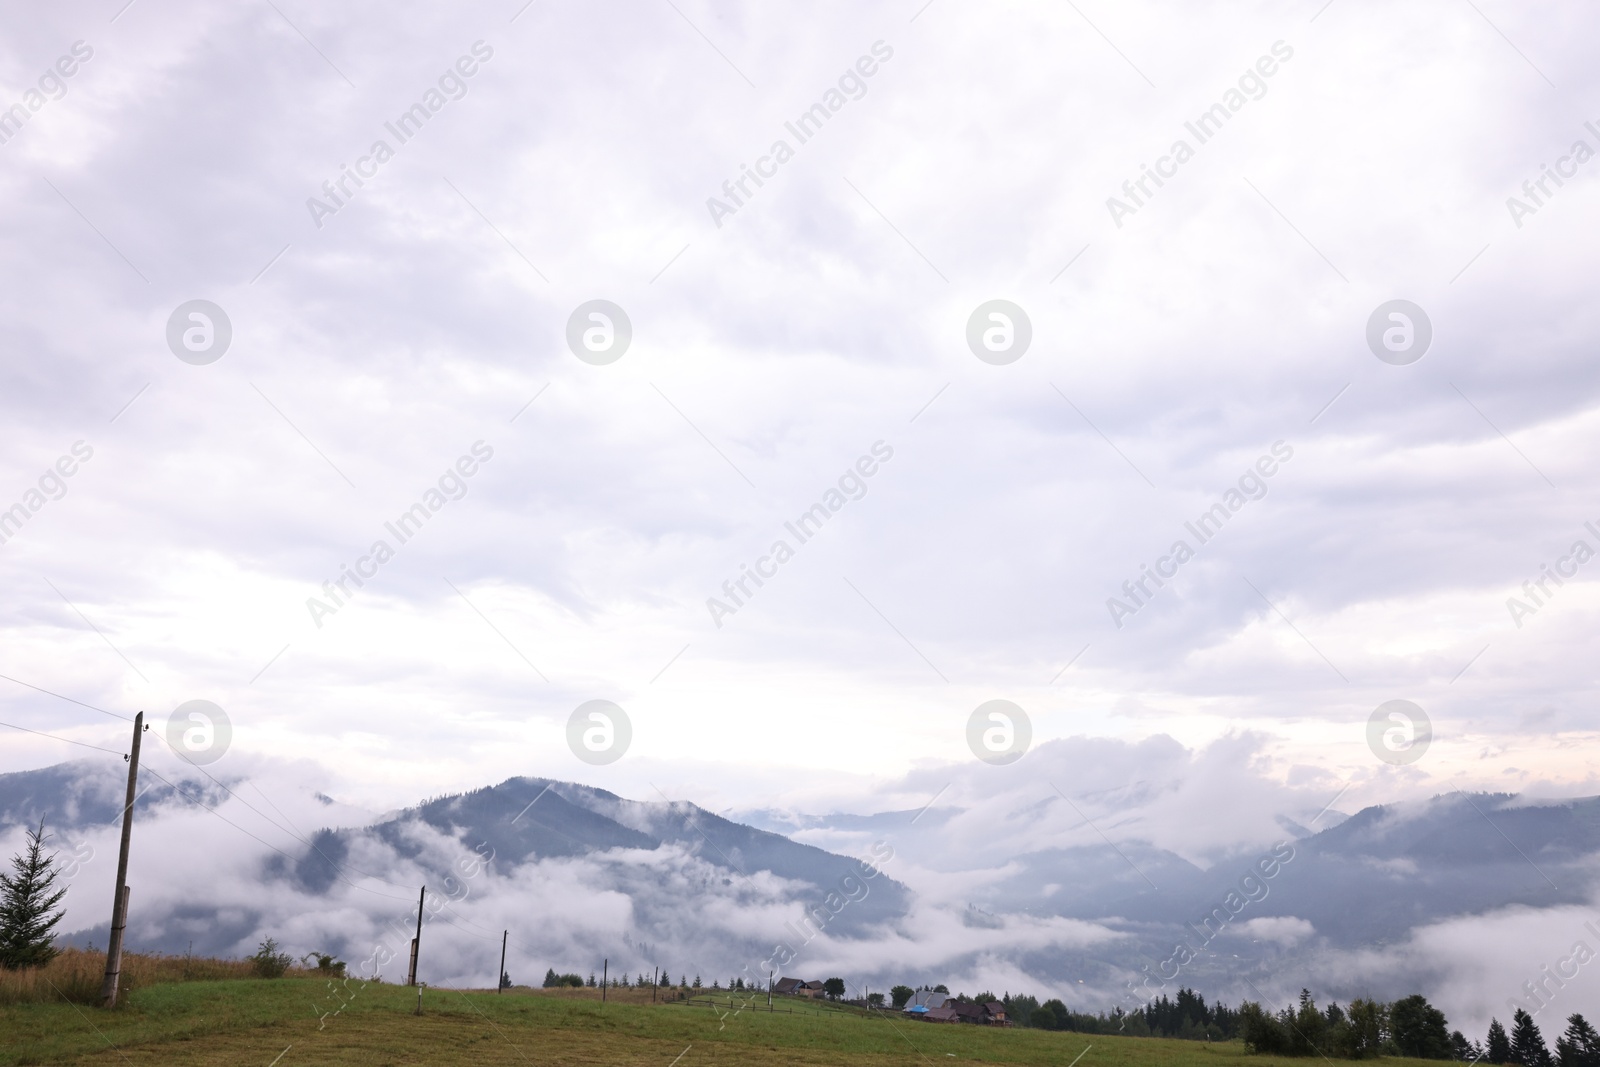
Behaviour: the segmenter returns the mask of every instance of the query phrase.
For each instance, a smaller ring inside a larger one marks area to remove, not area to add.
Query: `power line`
[[[251,804],[204,768],[185,758],[184,754],[175,749],[160,731],[155,734],[169,750],[207,778],[230,798],[238,801],[269,824],[312,850],[333,868],[339,880],[355,889],[390,900],[410,900],[382,893],[358,884],[343,874],[348,872],[393,888],[411,888],[332,859],[311,840],[301,834],[288,818],[253,780],[250,784],[290,827],[285,827]],[[183,798],[220,819],[228,825],[289,860],[296,861],[296,857],[246,829],[194,797],[152,768],[147,767],[145,771],[167,785]],[[132,722],[135,718],[104,709],[0,673],[1,679],[114,718]],[[127,757],[124,753],[0,721],[2,726],[102,752]],[[440,912],[433,916],[467,936],[492,941],[492,937],[475,934],[459,925],[457,921],[487,932],[487,928],[462,915],[451,918]],[[582,843],[559,829],[541,822],[540,826],[578,844]],[[531,947],[518,943],[519,950],[532,951]]]
[[[214,815],[224,822],[287,859],[294,861],[295,857],[227,818],[218,811],[186,793],[182,788],[152,769],[148,772],[164,782],[185,799]],[[359,885],[341,876],[340,879],[355,888],[387,899],[406,900],[410,898],[393,897]],[[340,865],[334,864],[336,868]]]
[[[334,868],[350,871],[388,886],[410,890],[409,886],[391,882],[374,874],[335,861],[325,853],[310,839],[305,837],[295,829],[286,828],[268,816],[212,775],[202,766],[189,761],[162,736],[161,741],[176,755],[204,775],[230,798],[238,801],[265,821],[315,852]],[[277,807],[255,783],[250,782],[276,811]],[[287,816],[283,816],[285,823],[289,821]]]
[[[212,775],[201,766],[185,759],[190,765],[203,774],[214,784],[231,798],[237,800],[256,814],[266,822],[298,841],[314,851],[333,867],[337,870],[342,869],[352,871],[361,876],[395,888],[403,888],[409,890],[410,887],[388,881],[376,875],[351,867],[335,862],[328,856],[309,839],[304,837],[294,829],[287,828],[271,818],[233,791],[226,785]],[[131,717],[126,716],[97,707],[75,699],[11,677],[4,675],[0,675],[0,678],[14,683],[77,705],[115,718],[123,719],[126,721],[134,721]],[[87,745],[81,742],[77,742],[47,734],[39,734],[45,736],[68,743],[81,745],[84,747],[95,748],[100,751],[111,752],[113,751],[96,747],[98,746]],[[156,735],[168,749],[181,758],[184,758],[184,754],[175,749],[167,739],[158,731]],[[263,797],[276,810],[278,810],[276,805],[262,792]],[[27,730],[21,727],[13,727],[13,728],[32,733],[40,733],[37,731]],[[184,795],[185,799],[193,799],[184,794],[179,789],[180,794]],[[355,885],[355,883],[346,881],[356,888],[364,888]],[[278,851],[287,857],[288,853],[283,853],[279,849]],[[258,792],[261,792],[258,785],[256,787]],[[384,894],[376,894],[378,895],[388,897]],[[179,787],[173,785],[174,790]],[[288,821],[286,816],[284,816],[285,821]],[[260,837],[255,839],[261,841]],[[10,724],[0,724],[1,725],[12,725]],[[283,815],[280,809],[279,814]],[[164,777],[162,781],[167,781]],[[212,814],[217,814],[214,810]],[[263,840],[262,844],[267,844]],[[154,774],[153,769],[150,773]],[[388,898],[391,899],[400,899],[398,898]],[[121,755],[123,753],[114,753]],[[169,781],[167,784],[172,785]]]
[[[38,731],[33,730],[8,723],[0,722],[0,726],[4,726],[24,732],[79,746],[125,757],[126,754],[116,750],[109,749]]]
[[[69,702],[103,714],[129,722],[133,722],[133,717],[105,710],[74,699],[8,676],[0,674],[0,678],[34,690]]]

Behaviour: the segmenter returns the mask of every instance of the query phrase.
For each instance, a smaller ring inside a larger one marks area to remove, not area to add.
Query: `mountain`
[[[833,945],[879,932],[905,917],[909,895],[905,886],[863,862],[718,816],[687,802],[633,802],[601,789],[542,778],[518,778],[378,816],[340,805],[318,792],[230,776],[142,767],[129,881],[134,890],[128,943],[145,951],[246,955],[262,937],[274,936],[293,952],[331,951],[353,962],[372,957],[378,944],[408,941],[420,888],[426,886],[430,958],[455,977],[481,979],[482,941],[497,945],[503,928],[528,967],[585,970],[606,961],[644,973],[677,960],[681,973],[746,973],[753,982],[779,940],[801,945],[819,927]],[[71,877],[66,940],[103,945],[121,802],[122,768],[86,761],[0,776],[0,836],[10,842],[43,816]]]
[[[375,945],[401,956],[414,931],[418,889],[427,885],[430,981],[491,983],[501,932],[509,932],[512,973],[611,968],[704,977],[837,973],[873,987],[926,981],[1051,992],[1084,1009],[1126,1005],[1186,984],[1231,1001],[1315,986],[1319,996],[1396,995],[1456,985],[1481,970],[1481,987],[1458,994],[1468,1014],[1496,1008],[1495,998],[1538,970],[1474,940],[1483,930],[1546,954],[1569,947],[1576,915],[1600,889],[1600,797],[1538,801],[1506,794],[1452,794],[1300,819],[1287,812],[1264,822],[1260,841],[1188,856],[1150,842],[1133,807],[1091,822],[1084,797],[990,794],[979,803],[830,815],[758,810],[733,820],[686,802],[637,801],[581,784],[524,776],[381,815],[336,803],[309,784],[266,773],[214,779],[191,768],[162,768],[136,806],[131,943],[145,949],[246,954],[268,935],[296,951],[332,951],[353,962],[375,958]],[[42,814],[73,862],[68,939],[103,942],[121,794],[121,767],[89,761],[0,776],[0,836],[11,848]]]
[[[437,881],[451,873],[432,861],[426,840],[414,831],[423,825],[507,869],[546,859],[587,856],[615,849],[658,850],[669,844],[723,872],[720,882],[725,886],[763,871],[794,883],[803,898],[820,900],[848,878],[860,876],[858,861],[726,819],[686,802],[635,802],[603,790],[549,779],[519,777],[471,792],[434,799],[363,828],[319,831],[293,863],[277,856],[266,867],[267,876],[289,878],[299,889],[319,893],[329,890],[361,843],[385,845],[395,856],[419,865]],[[838,933],[857,933],[905,914],[907,894],[903,886],[886,877],[855,907],[843,910],[829,928]]]
[[[118,821],[126,798],[126,771],[107,773],[107,761],[79,760],[33,770],[0,774],[0,832],[19,825],[36,825],[44,817],[55,831],[80,831]],[[147,778],[139,791],[135,809],[135,819],[163,805],[182,799],[173,784]],[[192,775],[178,782],[187,793],[214,805],[226,795],[213,783]]]

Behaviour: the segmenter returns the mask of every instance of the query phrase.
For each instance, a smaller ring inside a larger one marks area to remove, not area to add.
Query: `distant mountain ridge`
[[[402,858],[423,861],[426,851],[406,829],[423,824],[508,868],[545,858],[581,856],[617,848],[655,850],[667,844],[678,845],[705,862],[725,870],[729,881],[762,870],[811,887],[821,896],[854,871],[859,861],[720,817],[689,802],[633,802],[601,789],[552,779],[519,777],[469,792],[444,796],[404,810],[367,827],[319,831],[293,866],[276,856],[267,866],[271,876],[290,878],[300,889],[326,893],[360,837],[380,841]],[[876,883],[872,894],[842,915],[833,928],[845,934],[904,914],[907,898],[905,887],[887,877]],[[450,872],[436,868],[438,878]]]
[[[168,825],[199,826],[227,847],[170,872],[142,870],[133,934],[144,947],[237,954],[273,930],[317,948],[361,952],[365,926],[415,906],[415,885],[437,893],[461,876],[462,858],[492,859],[463,911],[434,936],[486,939],[537,914],[540,958],[569,969],[596,955],[632,966],[689,959],[712,975],[769,957],[774,941],[795,940],[801,916],[859,873],[868,842],[892,841],[896,863],[838,913],[808,954],[846,953],[873,984],[907,977],[901,957],[914,958],[924,977],[975,972],[996,952],[1044,986],[1123,991],[1140,968],[1159,970],[1182,944],[1193,948],[1181,980],[1234,1000],[1278,974],[1317,974],[1337,954],[1402,945],[1422,927],[1523,909],[1531,911],[1588,904],[1600,888],[1600,797],[1536,801],[1509,794],[1448,794],[1298,822],[1282,817],[1279,843],[1231,850],[1204,865],[1136,838],[1042,848],[1030,827],[1084,825],[1080,814],[1061,797],[1036,800],[1016,819],[959,807],[826,815],[764,811],[729,819],[686,802],[629,800],[603,789],[541,777],[518,777],[380,815],[359,812],[302,789],[299,825],[344,821],[304,835],[280,827],[271,801],[244,810],[245,782],[167,771],[137,802],[136,853],[160,846],[188,859]],[[0,776],[0,832],[15,835],[42,815],[65,840],[92,838],[107,858],[114,854],[122,765],[85,761]],[[1391,998],[1415,991],[1416,970],[1376,976],[1372,994]],[[195,801],[234,821],[264,816],[244,838],[196,811]],[[100,888],[92,888],[92,925],[72,936],[104,940]],[[223,860],[245,876],[194,889]]]

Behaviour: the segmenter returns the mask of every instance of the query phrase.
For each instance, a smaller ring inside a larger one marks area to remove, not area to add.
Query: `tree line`
[[[596,988],[603,983],[611,988],[679,988],[683,990],[707,990],[717,992],[745,991],[753,993],[765,993],[766,987],[734,977],[724,986],[715,978],[709,987],[703,985],[701,977],[697,974],[691,979],[683,974],[675,984],[665,968],[658,968],[654,975],[648,976],[641,972],[632,980],[625,974],[600,979],[591,971],[586,980],[578,973],[559,973],[549,967],[542,984],[544,988],[574,987],[579,988]],[[826,992],[834,999],[839,999],[845,993],[845,983],[840,978],[829,978],[825,982]],[[502,976],[504,985],[510,987],[509,976]]]
[[[977,1003],[1000,1002],[1013,1025],[1049,1030],[1113,1034],[1128,1036],[1157,1036],[1201,1040],[1228,1040],[1237,1035],[1238,1013],[1221,1004],[1208,1005],[1204,997],[1192,989],[1183,988],[1174,999],[1164,995],[1140,1008],[1128,1011],[1119,1008],[1097,1014],[1072,1011],[1059,998],[1051,998],[1041,1003],[1032,995],[984,992],[969,996],[964,993],[952,995],[950,999]],[[892,1007],[902,1010],[918,991],[907,985],[896,985],[890,989]],[[942,984],[923,988],[928,991],[949,994],[948,988]]]
[[[1335,1001],[1319,1011],[1308,990],[1302,990],[1297,1007],[1285,1007],[1274,1014],[1255,1002],[1244,1002],[1238,1012],[1238,1034],[1249,1052],[1266,1055],[1361,1059],[1385,1055],[1526,1067],[1600,1067],[1600,1033],[1578,1013],[1570,1016],[1552,1054],[1531,1014],[1516,1008],[1510,1034],[1497,1019],[1492,1019],[1484,1042],[1471,1041],[1459,1030],[1451,1030],[1444,1014],[1418,993],[1387,1004],[1359,997],[1343,1009]]]

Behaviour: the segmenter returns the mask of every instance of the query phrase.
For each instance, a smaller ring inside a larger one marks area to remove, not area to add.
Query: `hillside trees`
[[[1387,1054],[1433,1059],[1454,1059],[1457,1047],[1448,1030],[1446,1017],[1418,994],[1388,1005],[1366,998],[1356,998],[1345,1009],[1333,1004],[1323,1011],[1318,1011],[1308,991],[1302,991],[1298,1006],[1273,1013],[1254,1002],[1244,1002],[1238,1011],[1239,1033],[1249,1052],[1266,1055],[1339,1057],[1349,1059],[1367,1059]],[[1471,1049],[1463,1037],[1459,1045]],[[1552,1067],[1546,1064],[1531,1067]]]
[[[1556,1041],[1556,1067],[1600,1067],[1600,1033],[1578,1013],[1569,1017],[1567,1031]]]

